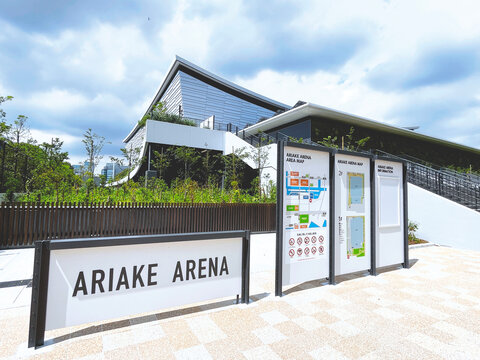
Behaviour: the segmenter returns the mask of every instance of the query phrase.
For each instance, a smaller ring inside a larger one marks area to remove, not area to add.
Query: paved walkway
[[[286,295],[281,298],[273,297],[274,271],[274,240],[271,234],[253,237],[251,298],[254,302],[248,305],[232,305],[232,298],[218,303],[203,304],[127,318],[46,332],[46,346],[36,350],[27,349],[30,289],[26,285],[0,289],[0,358],[97,359],[247,359],[431,359],[480,359],[480,252],[464,251],[443,247],[425,247],[410,250],[411,269],[396,268],[382,272],[376,277],[361,275],[344,276],[335,287],[319,281],[302,284],[285,291]],[[31,270],[32,250],[19,250],[15,255],[24,268],[18,269],[21,279]],[[8,251],[0,254],[0,283],[6,271]],[[12,273],[15,260],[7,270]]]

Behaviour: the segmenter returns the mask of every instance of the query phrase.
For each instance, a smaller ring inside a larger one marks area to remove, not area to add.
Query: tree
[[[170,156],[169,151],[164,151],[163,147],[161,151],[162,152],[157,151],[153,151],[154,159],[150,162],[151,164],[158,172],[159,177],[161,178],[163,177],[163,173],[170,165]]]
[[[185,181],[189,176],[190,174],[191,165],[195,163],[198,159],[199,157],[197,154],[196,150],[193,148],[188,147],[184,146],[179,146],[181,147],[177,147],[174,151],[175,157],[176,158],[184,163],[184,167],[183,173]]]
[[[0,96],[0,105],[5,102],[10,101],[14,98],[11,96]],[[4,110],[0,108],[0,120],[4,121],[3,120],[6,116],[6,114]]]
[[[62,150],[63,142],[56,138],[49,143],[44,142],[39,146],[43,151],[43,156],[36,172],[36,182],[37,187],[45,190],[54,192],[56,201],[59,200],[60,191],[64,192],[66,190],[71,187],[75,176],[72,169],[69,164],[64,161],[68,158],[68,152],[63,152]]]
[[[139,147],[135,147],[131,144],[132,145],[120,149],[122,153],[123,159],[115,157],[110,157],[111,161],[121,166],[124,166],[126,160],[127,168],[128,166],[127,172],[128,180],[130,180],[130,174],[133,169],[137,166],[142,163],[144,159],[140,155],[141,150]]]
[[[16,180],[18,173],[18,165],[20,156],[26,157],[25,151],[21,148],[20,143],[21,140],[26,140],[30,132],[28,127],[26,123],[29,117],[22,115],[18,115],[17,120],[15,120],[13,125],[10,129],[10,137],[13,144],[14,154],[14,165],[13,176]]]
[[[370,137],[366,137],[355,141],[353,136],[356,129],[352,126],[350,129],[349,133],[342,137],[342,144],[337,144],[337,136],[333,137],[329,135],[329,136],[324,138],[320,141],[317,142],[320,144],[329,147],[346,149],[352,151],[358,151],[362,148],[365,147],[366,143],[370,140]]]
[[[24,115],[18,115],[17,120],[15,120],[13,125],[10,130],[10,136],[13,143],[19,144],[21,140],[28,140],[28,137],[30,133],[30,131],[27,125],[27,123],[28,117]]]
[[[95,133],[93,133],[91,127],[83,134],[84,138],[82,141],[84,144],[87,155],[88,167],[88,171],[91,178],[93,178],[95,169],[98,164],[103,157],[101,153],[105,143],[105,137],[99,135]]]
[[[218,154],[214,153],[212,154],[210,149],[206,149],[202,151],[202,154],[206,154],[202,158],[202,169],[204,184],[210,185],[217,182],[217,178],[219,174],[219,170],[215,171],[215,167],[219,162],[220,158]]]
[[[225,176],[228,180],[229,185],[236,189],[238,188],[239,178],[238,174],[240,173],[245,166],[243,160],[250,155],[246,152],[246,147],[236,148],[232,147],[232,153],[224,157],[225,167]]]
[[[263,146],[259,145],[258,147],[254,149],[250,152],[249,156],[255,164],[258,169],[258,191],[259,197],[261,197],[263,192],[262,189],[262,181],[263,171],[268,161],[269,154],[267,146]]]

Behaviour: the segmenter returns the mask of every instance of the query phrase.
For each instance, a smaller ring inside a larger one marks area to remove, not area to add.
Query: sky
[[[112,155],[118,156],[124,138],[144,114],[174,59],[178,55],[213,73],[265,96],[290,105],[302,100],[398,126],[420,126],[419,132],[480,149],[480,34],[478,1],[413,0],[305,1],[182,1],[156,0],[110,2],[99,0],[18,0],[5,2],[0,7],[0,96],[12,95],[14,100],[2,106],[10,123],[20,114],[27,116],[32,137],[41,142],[57,137],[64,141],[64,149],[69,152],[72,165],[87,159],[81,136],[89,128],[106,139],[102,164]]]

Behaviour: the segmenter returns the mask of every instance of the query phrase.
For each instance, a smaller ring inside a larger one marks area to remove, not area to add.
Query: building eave
[[[396,126],[383,123],[373,120],[311,103],[307,103],[296,108],[292,109],[244,129],[245,133],[249,135],[261,132],[265,132],[291,123],[306,117],[324,117],[330,119],[335,120],[354,125],[356,124],[363,127],[400,135],[405,137],[414,138],[474,153],[480,154],[480,149],[475,148],[434,137],[417,132],[401,128]]]

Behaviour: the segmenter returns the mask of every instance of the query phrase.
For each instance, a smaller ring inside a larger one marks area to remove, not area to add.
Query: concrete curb
[[[440,246],[434,243],[432,243],[428,242],[430,243],[425,243],[419,244],[409,245],[409,249],[413,249],[427,247],[436,246]]]

